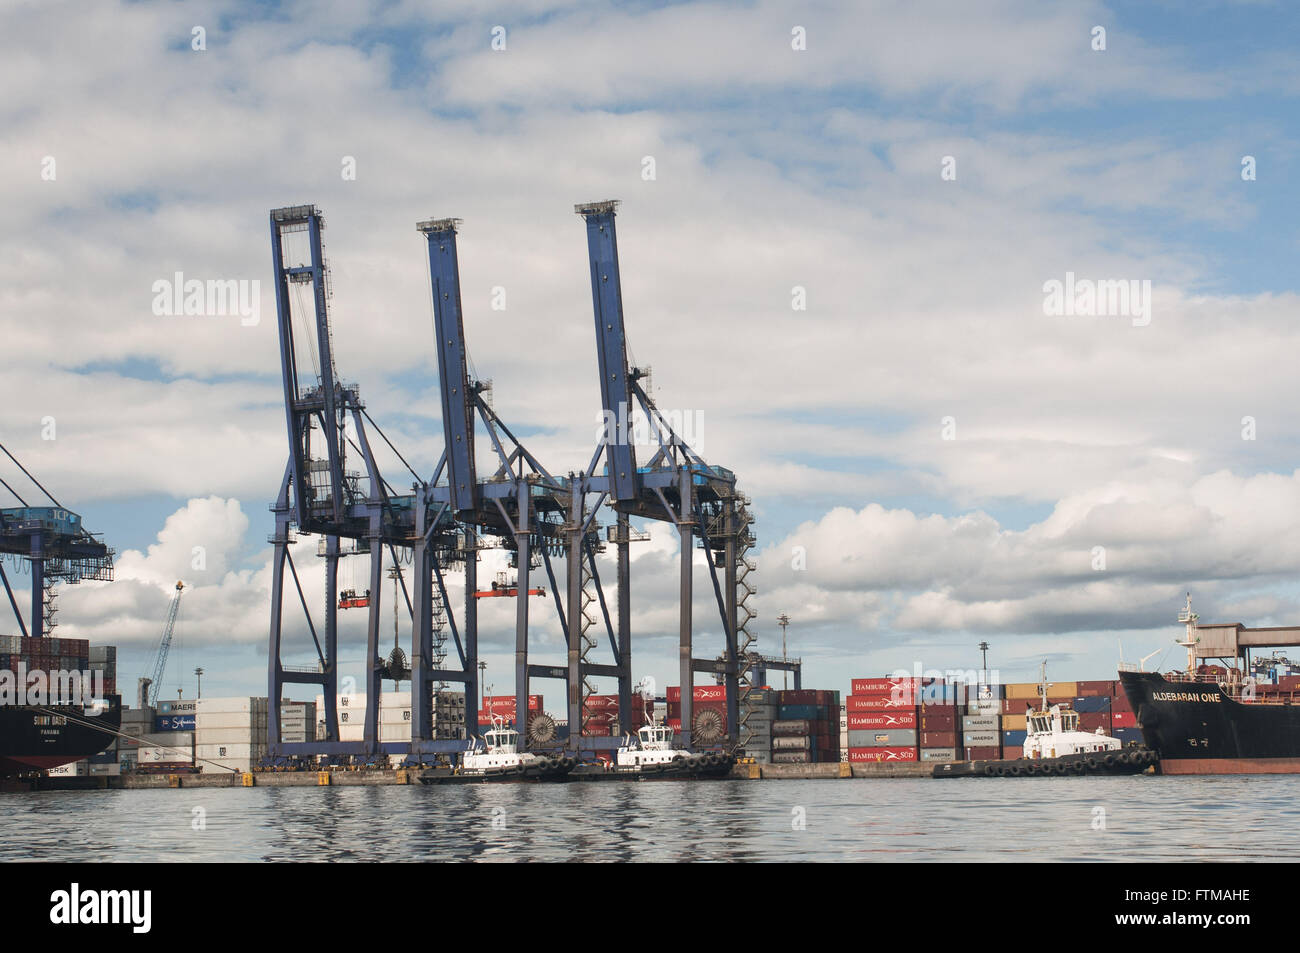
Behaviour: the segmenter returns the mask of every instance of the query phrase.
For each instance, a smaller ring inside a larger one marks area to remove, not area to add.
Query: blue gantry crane
[[[55,585],[59,582],[75,584],[83,580],[112,581],[114,551],[82,527],[81,517],[61,505],[1,443],[0,449],[53,505],[31,506],[8,482],[0,478],[0,484],[20,503],[18,507],[0,509],[0,578],[22,637],[50,638],[55,627]],[[3,563],[3,556],[8,556],[30,576],[30,626],[25,623]]]
[[[745,626],[757,616],[747,603],[755,590],[748,578],[756,566],[745,554],[755,544],[748,498],[738,491],[734,472],[701,459],[664,416],[642,384],[646,372],[629,364],[615,222],[617,200],[575,205],[586,224],[604,431],[604,437],[583,477],[588,489],[601,492],[620,517],[617,532],[619,562],[618,599],[621,613],[630,605],[630,575],[626,570],[627,516],[673,523],[680,537],[679,640],[682,744],[690,749],[693,726],[693,688],[695,672],[720,674],[727,689],[728,731],[732,745],[744,746],[745,696],[751,687],[748,663],[751,638]],[[722,660],[693,658],[693,556],[697,539],[709,555],[708,567],[724,635]],[[634,413],[644,414],[657,445],[646,462],[638,465],[633,429]]]
[[[157,650],[151,667],[152,675],[147,701],[149,706],[156,706],[172,642],[182,594],[184,589],[183,581],[177,581]]]
[[[447,483],[430,489],[435,499],[447,499],[458,522],[474,535],[496,538],[511,553],[516,572],[515,678],[516,712],[525,712],[533,678],[564,679],[570,701],[570,748],[582,741],[581,718],[572,716],[574,698],[582,693],[585,673],[570,666],[535,665],[530,659],[528,595],[534,592],[529,583],[531,571],[544,565],[557,615],[571,655],[589,642],[587,631],[596,621],[589,610],[599,604],[612,643],[613,631],[593,558],[601,545],[595,507],[586,497],[582,481],[552,475],[509,429],[485,398],[487,385],[470,377],[460,287],[457,234],[460,219],[442,218],[417,223],[417,230],[426,237],[439,374]],[[481,423],[495,454],[496,469],[480,480],[475,456],[477,423]],[[625,695],[630,688],[630,664],[621,663],[616,651],[615,666],[590,667],[590,673],[616,676]],[[563,556],[567,566],[567,596],[561,596],[552,559]],[[617,739],[606,738],[590,746],[611,746]]]
[[[496,414],[485,395],[491,385],[470,376],[457,254],[458,219],[432,219],[416,224],[427,243],[443,426],[443,452],[431,479],[415,473],[365,410],[356,386],[342,383],[337,373],[328,309],[328,275],[321,240],[323,220],[315,206],[293,206],[270,213],[278,324],[290,455],[276,501],[269,676],[271,753],[344,755],[404,751],[414,756],[457,750],[466,742],[431,738],[434,681],[455,681],[466,685],[466,725],[477,724],[478,617],[475,596],[479,541],[492,540],[510,552],[516,569],[515,676],[516,712],[527,712],[531,680],[546,677],[565,681],[570,749],[591,750],[620,743],[585,735],[584,716],[592,677],[616,677],[623,725],[631,728],[631,542],[646,535],[633,528],[632,518],[673,523],[681,539],[679,639],[684,746],[691,746],[694,674],[711,672],[727,685],[731,745],[743,745],[752,640],[744,627],[750,621],[752,518],[731,470],[707,463],[668,422],[642,383],[646,373],[628,363],[614,222],[617,202],[577,205],[587,224],[602,411],[611,424],[585,469],[559,476],[548,471]],[[388,670],[379,655],[380,587],[384,550],[399,567],[398,549],[409,550],[413,587],[401,586],[412,621],[412,723],[410,744],[380,743],[376,734],[380,680]],[[340,743],[336,699],[338,560],[352,553],[370,554],[368,625],[364,741]],[[327,739],[321,742],[290,746],[278,742],[278,702],[286,683],[320,684],[324,692]],[[530,658],[530,574],[544,566],[567,647],[567,665],[534,664]],[[697,541],[704,549],[724,634],[724,652],[716,659],[693,658],[693,557]],[[313,621],[290,549],[297,533],[320,535],[327,568],[323,643]],[[283,598],[291,581],[305,614],[319,664],[308,667],[285,666],[282,656]],[[369,423],[411,473],[411,493],[397,493],[380,472],[367,440]],[[433,623],[445,609],[461,668],[434,669]],[[596,555],[603,550],[602,527],[616,548],[617,627],[602,585]],[[464,570],[466,600],[459,630],[448,602],[445,574],[452,567]],[[639,464],[632,430],[635,411],[649,421],[656,445],[645,462]],[[475,438],[480,425],[491,443],[496,467],[480,474]],[[594,660],[602,621],[613,663]],[[306,247],[297,260],[285,257],[289,239],[302,233]],[[565,562],[565,588],[557,586],[554,560]],[[615,523],[604,528],[598,519],[608,506]],[[362,471],[348,469],[352,457],[361,460]]]
[[[275,516],[268,682],[270,754],[274,757],[304,754],[371,756],[385,752],[418,755],[458,749],[464,741],[432,738],[427,718],[413,721],[410,743],[379,743],[378,710],[382,677],[393,677],[379,651],[384,554],[400,568],[399,548],[411,550],[415,600],[401,578],[401,589],[412,623],[411,693],[427,713],[435,681],[459,682],[465,685],[467,719],[477,720],[477,647],[472,594],[467,600],[467,622],[463,643],[451,612],[447,612],[461,668],[434,670],[429,587],[436,586],[447,606],[443,567],[463,558],[463,543],[447,503],[434,500],[430,483],[413,470],[366,411],[356,384],[343,384],[337,370],[329,310],[329,275],[323,249],[324,218],[315,206],[302,205],[275,209],[269,214],[289,457],[273,509]],[[363,741],[340,741],[338,710],[338,560],[353,556],[369,556],[369,584]],[[325,742],[282,744],[279,734],[279,702],[286,684],[315,684],[323,690]],[[322,535],[327,580],[322,631],[316,627],[290,550],[299,533]],[[317,658],[315,666],[285,665],[283,658],[283,596],[290,582],[298,597]],[[369,442],[369,424],[412,475],[412,492],[398,493],[381,472]],[[473,559],[465,561],[472,578]]]

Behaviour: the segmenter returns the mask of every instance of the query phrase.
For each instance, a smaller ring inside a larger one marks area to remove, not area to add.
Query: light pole
[[[978,647],[982,654],[982,671],[985,681],[987,681],[987,652],[990,647],[988,641],[981,641],[978,646]]]
[[[197,698],[201,699],[201,678],[204,673],[204,669],[200,667],[195,667],[194,674],[196,675],[197,685]]]
[[[484,659],[478,662],[478,667],[480,671],[480,677],[479,681],[480,687],[480,701],[479,710],[482,711],[485,703],[485,694],[486,688],[484,680],[487,667],[487,663]]]
[[[790,620],[787,614],[783,613],[777,617],[777,621],[782,629],[782,657],[783,663],[788,663],[787,648],[787,630]],[[783,689],[788,689],[788,667],[783,673]]]

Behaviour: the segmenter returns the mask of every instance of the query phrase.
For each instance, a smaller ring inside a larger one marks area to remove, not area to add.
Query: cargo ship
[[[1189,653],[1185,671],[1167,674],[1141,671],[1135,666],[1121,666],[1118,676],[1135,713],[1146,746],[1158,754],[1160,773],[1170,775],[1300,773],[1300,699],[1294,686],[1259,684],[1241,668],[1212,667],[1197,663],[1214,652],[1230,652],[1235,663],[1243,647],[1291,643],[1275,641],[1294,638],[1294,629],[1247,630],[1240,626],[1200,627],[1189,598],[1178,620],[1186,626],[1187,636],[1179,642]]]
[[[0,778],[9,777],[56,768],[102,752],[111,745],[120,726],[121,706],[119,696],[109,696],[99,705],[0,706]]]
[[[56,583],[75,584],[84,580],[109,581],[113,578],[113,550],[82,527],[81,517],[51,500],[54,506],[23,506],[0,509],[0,581],[21,634],[0,636],[0,778],[45,770],[98,754],[112,745],[121,720],[121,701],[116,692],[115,649],[107,646],[92,650],[87,640],[53,637]],[[26,623],[18,609],[18,599],[3,566],[6,560],[30,578],[30,617]]]

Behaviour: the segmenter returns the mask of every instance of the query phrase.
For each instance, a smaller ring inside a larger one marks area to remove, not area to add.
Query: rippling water
[[[922,861],[1289,860],[1300,857],[1300,780],[1283,777],[1141,777],[1122,778],[929,780],[889,779],[688,783],[676,782],[605,784],[180,789],[0,794],[0,860],[298,861],[547,860],[624,861]]]

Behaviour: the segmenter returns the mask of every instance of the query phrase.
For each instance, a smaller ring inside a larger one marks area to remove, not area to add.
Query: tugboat
[[[1115,775],[1142,773],[1156,763],[1156,753],[1144,748],[1124,749],[1119,739],[1108,736],[1099,728],[1094,732],[1079,731],[1079,714],[1067,706],[1047,704],[1046,662],[1040,670],[1041,709],[1037,711],[1028,710],[1026,714],[1026,739],[1023,758],[1014,760],[960,762],[936,764],[931,775],[936,778],[955,777],[1060,776],[1094,774]]]
[[[625,743],[617,750],[616,759],[609,764],[597,763],[580,765],[570,773],[569,779],[577,781],[620,780],[648,780],[719,779],[727,777],[736,761],[733,755],[720,752],[697,754],[673,746],[674,730],[666,725],[649,724],[639,729],[635,741],[631,735],[625,735]]]
[[[462,754],[459,766],[439,766],[422,772],[419,777],[423,784],[473,783],[494,781],[513,782],[563,780],[575,766],[576,760],[568,756],[553,758],[518,750],[518,731],[507,726],[503,717],[493,714],[493,728],[485,732],[482,745],[477,740]]]

